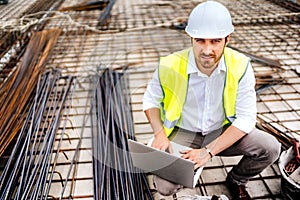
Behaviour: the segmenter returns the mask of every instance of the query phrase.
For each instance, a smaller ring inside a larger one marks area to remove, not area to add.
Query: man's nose
[[[203,54],[208,55],[210,55],[212,52],[212,45],[207,42],[205,42],[202,47],[202,50]]]

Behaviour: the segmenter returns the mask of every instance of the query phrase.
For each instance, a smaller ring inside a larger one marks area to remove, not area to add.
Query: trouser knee
[[[163,195],[166,196],[172,195],[179,191],[184,186],[177,184],[173,183],[161,178],[158,176],[154,175],[153,178],[153,184],[155,188],[157,191],[158,192]]]
[[[281,151],[281,143],[279,143],[275,138],[274,144],[269,147],[268,152],[270,152],[269,155],[270,162],[273,163],[278,159]]]
[[[270,135],[267,141],[263,141],[261,145],[261,150],[264,152],[261,152],[265,155],[261,157],[265,159],[266,163],[267,162],[270,164],[274,163],[279,157],[281,150],[281,144],[275,137]]]

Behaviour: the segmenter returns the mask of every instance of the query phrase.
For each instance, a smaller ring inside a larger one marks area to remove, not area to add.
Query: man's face
[[[212,72],[217,66],[222,56],[225,46],[229,39],[229,35],[226,39],[224,38],[208,39],[192,38],[192,42],[193,48],[194,53],[197,66],[200,71],[208,72]]]

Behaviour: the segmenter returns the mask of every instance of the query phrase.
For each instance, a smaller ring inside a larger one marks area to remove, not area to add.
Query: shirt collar
[[[207,76],[204,74],[197,68],[194,55],[192,48],[189,52],[188,57],[188,63],[187,74],[190,74],[197,73],[198,76]],[[221,71],[226,72],[225,60],[224,59],[224,53],[221,58],[217,68],[216,69],[213,73],[220,73]]]

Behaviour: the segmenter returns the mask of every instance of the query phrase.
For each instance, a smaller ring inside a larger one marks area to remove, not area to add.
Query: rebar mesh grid
[[[50,193],[53,197],[93,199],[93,191],[83,189],[93,187],[93,175],[85,169],[92,169],[90,123],[87,115],[90,105],[89,81],[90,75],[95,73],[96,69],[100,69],[108,67],[116,68],[121,67],[128,67],[133,114],[135,131],[139,140],[145,142],[152,136],[152,131],[142,111],[142,96],[146,88],[147,83],[157,65],[157,61],[159,57],[190,46],[190,40],[182,29],[189,13],[196,4],[203,1],[199,0],[193,1],[161,1],[147,0],[127,1],[117,0],[111,12],[111,17],[109,23],[102,27],[98,27],[98,17],[102,14],[101,10],[85,11],[71,11],[63,14],[71,15],[72,22],[66,15],[47,21],[46,29],[61,28],[62,33],[55,48],[54,54],[49,62],[49,66],[59,66],[64,74],[71,74],[79,77],[79,86],[74,93],[74,104],[70,112],[71,118],[66,128],[67,133],[60,151],[57,166],[58,173],[54,177]],[[285,137],[281,138],[282,134],[287,135],[288,139],[299,136],[299,68],[300,64],[299,49],[299,7],[294,4],[281,1],[265,1],[261,0],[251,1],[228,1],[222,1],[232,13],[235,30],[231,38],[230,45],[238,49],[260,57],[279,61],[280,66],[275,67],[266,62],[253,61],[254,70],[260,83],[258,93],[258,123],[271,133],[276,133],[285,145],[289,145]],[[223,178],[218,181],[212,181],[204,180],[196,193],[206,195],[211,195],[217,187],[222,188]],[[266,181],[279,181],[278,172],[272,176],[263,174],[249,182],[254,184],[259,180]],[[254,194],[256,198],[274,199],[279,198],[277,193],[270,189],[266,189],[265,195]],[[84,1],[77,1],[65,0],[60,7],[70,6]],[[228,163],[224,165],[214,166],[219,170],[230,167]],[[60,193],[62,186],[62,180],[65,180],[63,187],[65,187],[64,193]],[[53,16],[59,15],[53,12]]]

